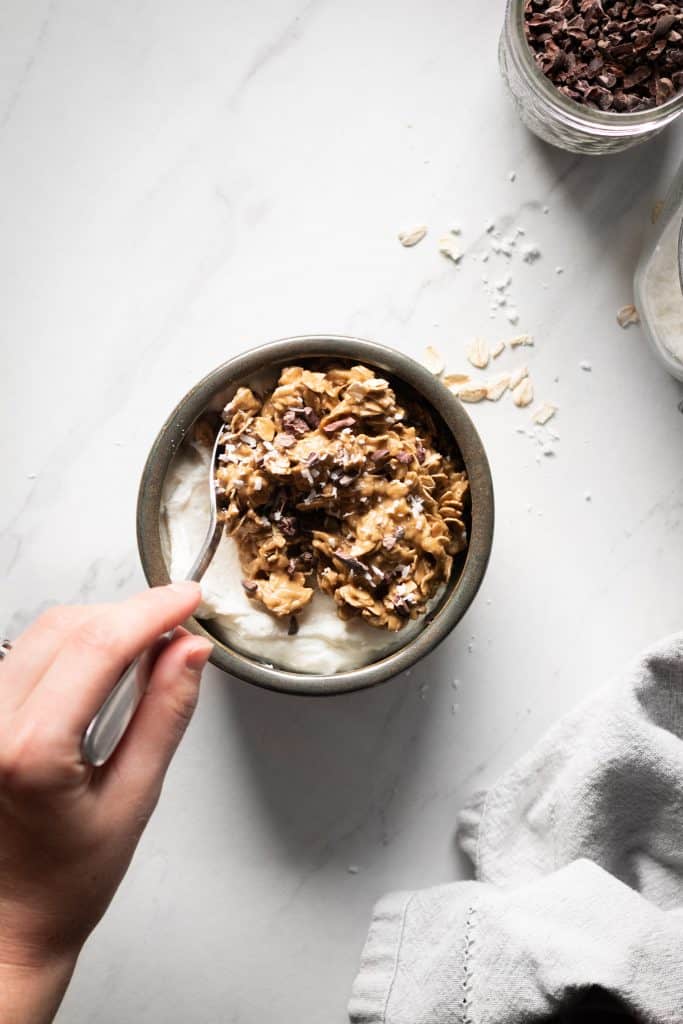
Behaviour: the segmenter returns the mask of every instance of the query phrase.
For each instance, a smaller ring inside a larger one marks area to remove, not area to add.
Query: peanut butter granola
[[[241,387],[223,411],[224,426],[216,478],[218,515],[238,545],[246,593],[278,617],[290,616],[290,632],[297,632],[297,615],[310,601],[316,587],[334,599],[341,619],[359,616],[375,627],[396,631],[425,612],[430,600],[450,577],[454,557],[466,548],[465,504],[470,486],[456,454],[437,450],[438,431],[427,410],[409,399],[401,406],[391,385],[363,365],[314,370],[292,365],[282,370],[275,390],[261,399],[248,387]]]

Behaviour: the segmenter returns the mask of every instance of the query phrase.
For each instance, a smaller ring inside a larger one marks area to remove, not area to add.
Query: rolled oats
[[[529,377],[525,376],[513,390],[512,395],[514,404],[519,407],[525,407],[532,403],[534,395],[532,383]]]
[[[405,247],[411,247],[419,243],[427,234],[427,228],[424,224],[410,229],[399,232],[398,237],[401,244]]]
[[[467,349],[467,357],[471,364],[477,368],[484,369],[488,366],[490,356],[488,343],[483,338],[475,337],[470,343]]]

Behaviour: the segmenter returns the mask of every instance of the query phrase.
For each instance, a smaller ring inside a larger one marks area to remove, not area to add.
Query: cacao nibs
[[[675,95],[683,86],[683,2],[673,0],[651,3],[616,0],[525,0],[525,33],[538,67],[564,95],[578,103],[604,111],[635,112],[657,107]]]

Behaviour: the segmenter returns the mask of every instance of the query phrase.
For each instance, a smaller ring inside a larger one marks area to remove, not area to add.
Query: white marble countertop
[[[466,338],[532,332],[537,346],[524,352],[540,397],[558,403],[556,454],[538,461],[536,442],[515,430],[529,419],[508,400],[470,408],[490,453],[497,498],[497,529],[491,565],[481,593],[459,629],[422,665],[378,690],[324,701],[261,692],[210,669],[195,721],[168,778],[163,798],[114,905],[88,945],[58,1020],[78,1024],[211,1022],[341,1024],[373,901],[386,890],[446,882],[467,875],[454,844],[455,813],[469,794],[504,770],[558,716],[643,645],[681,626],[682,388],[658,365],[638,327],[620,330],[614,313],[632,298],[631,277],[651,209],[674,172],[683,135],[677,126],[649,145],[612,158],[584,159],[547,149],[520,127],[497,72],[496,47],[503,3],[481,0],[474,21],[452,1],[180,0],[94,4],[79,0],[24,0],[0,11],[1,224],[3,501],[0,511],[1,625],[13,636],[49,602],[112,599],[143,586],[134,537],[135,492],[145,455],[166,413],[195,380],[229,355],[277,336],[324,331],[362,335],[414,354],[433,343],[460,369]],[[535,265],[497,255],[482,263],[489,218],[504,232],[521,226],[543,253]],[[482,274],[494,281],[509,271],[519,325],[490,317]],[[465,254],[460,269],[438,254],[436,240],[453,221],[460,223]],[[424,221],[431,234],[412,251],[397,244],[397,230]]]

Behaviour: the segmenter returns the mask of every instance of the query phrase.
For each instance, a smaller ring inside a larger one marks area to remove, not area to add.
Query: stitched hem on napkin
[[[401,948],[407,913],[415,892],[396,892],[383,897],[375,906],[371,925],[361,958],[360,969],[354,984],[349,1006],[350,1024],[385,1024],[387,1009],[398,970]]]

